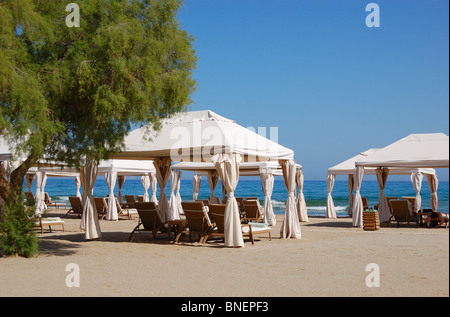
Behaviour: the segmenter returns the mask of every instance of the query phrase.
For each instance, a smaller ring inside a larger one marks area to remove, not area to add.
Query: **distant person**
[[[445,221],[445,220],[449,221],[449,215],[444,213],[438,212],[434,212],[434,211],[430,213],[430,214],[424,221],[424,223],[428,223],[428,226],[431,228],[437,228],[443,225]]]

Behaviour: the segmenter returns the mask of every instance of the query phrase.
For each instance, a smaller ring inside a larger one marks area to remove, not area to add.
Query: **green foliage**
[[[192,103],[190,96],[196,87],[192,74],[197,62],[192,46],[193,38],[179,27],[176,15],[182,4],[183,0],[77,0],[80,10],[80,27],[68,27],[65,20],[69,13],[65,9],[73,0],[0,0],[0,135],[15,146],[17,156],[28,158],[11,175],[9,180],[0,176],[0,201],[6,201],[4,220],[2,227],[4,245],[12,252],[33,254],[35,236],[29,234],[23,203],[7,201],[13,191],[17,197],[21,189],[26,171],[42,157],[65,162],[76,167],[83,166],[86,157],[97,162],[108,157],[123,148],[123,139],[132,128],[149,124],[158,128],[161,120],[183,110]]]
[[[30,219],[33,213],[33,209],[25,206],[22,199],[8,199],[4,206],[4,213],[1,214],[0,219],[0,231],[1,233],[0,246],[3,250],[4,254],[9,255],[14,255],[16,254],[21,256],[30,257],[38,253],[38,239],[32,227],[32,222]]]
[[[192,102],[190,96],[196,87],[192,72],[197,62],[192,46],[193,38],[179,27],[176,15],[182,4],[182,0],[82,0],[76,1],[80,8],[80,27],[67,27],[65,19],[68,14],[65,9],[70,0],[0,0],[0,133],[7,130],[7,136],[17,142],[23,153],[34,153],[38,158],[44,154],[79,167],[87,155],[98,161],[121,149],[124,136],[134,127],[148,123],[158,128],[160,120],[184,109]]]

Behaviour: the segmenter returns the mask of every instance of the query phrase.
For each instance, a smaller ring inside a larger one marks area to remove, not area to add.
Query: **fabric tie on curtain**
[[[82,198],[81,192],[80,191],[81,183],[80,176],[76,176],[74,177],[76,188],[76,197],[78,197]]]
[[[81,179],[83,190],[83,210],[80,228],[85,231],[85,238],[88,240],[93,240],[101,238],[101,233],[99,221],[94,199],[93,194],[93,190],[95,182],[97,175],[98,167],[98,163],[90,160],[87,160],[85,167],[81,171]]]
[[[216,197],[214,192],[217,185],[219,181],[219,175],[217,171],[215,170],[211,170],[213,171],[208,171],[208,177],[207,175],[208,180],[208,184],[210,188],[211,192],[211,196],[209,198],[209,202],[213,204],[219,203],[218,202],[217,197]]]
[[[437,190],[438,188],[438,179],[436,175],[433,175],[427,174],[427,179],[429,186],[431,194],[431,207],[434,212],[437,212],[438,204]]]
[[[274,181],[274,177],[271,169],[265,168],[260,168],[260,176],[262,187],[263,192],[265,197],[264,208],[264,220],[268,225],[272,226],[276,225],[276,218],[273,211],[273,206],[271,200],[271,196],[273,192]]]
[[[295,181],[296,169],[296,165],[294,160],[279,160],[279,163],[282,168],[284,181],[286,187],[288,191],[288,198],[286,204],[285,216],[280,232],[282,238],[294,238],[301,239],[301,230],[300,223],[298,217],[297,207],[295,199],[296,184]]]
[[[388,202],[385,196],[384,191],[387,180],[389,173],[389,169],[380,167],[376,169],[376,173],[377,183],[380,191],[379,196],[379,203],[378,208],[379,218],[380,222],[388,222],[391,216],[390,215],[390,210]]]
[[[122,175],[119,175],[117,180],[118,186],[118,197],[119,203],[123,203],[124,202],[123,199],[122,190],[126,177]]]
[[[309,219],[307,213],[307,208],[305,199],[303,191],[304,177],[302,170],[298,170],[296,173],[296,183],[298,190],[297,202],[297,206],[299,217],[299,221],[304,222],[309,222]]]
[[[151,195],[150,201],[156,203],[154,204],[158,204],[158,200],[156,195],[157,189],[157,178],[155,173],[149,173],[150,181],[150,185],[152,192],[152,197]]]
[[[349,174],[348,177],[348,183],[347,181],[349,196],[349,204],[348,215],[352,216],[352,209],[354,197],[353,193],[354,185],[354,178],[353,174]]]
[[[232,247],[244,247],[240,218],[239,208],[235,197],[234,192],[239,180],[239,165],[241,161],[241,156],[238,154],[217,154],[212,156],[212,161],[222,182],[227,190],[228,196],[225,212],[224,223],[224,232],[225,246]]]
[[[200,188],[201,182],[201,175],[195,174],[194,174],[193,179],[193,200],[197,200]]]
[[[328,218],[337,218],[333,199],[331,194],[334,186],[335,179],[335,175],[333,174],[327,174],[327,197],[326,216]]]
[[[413,172],[411,175],[411,181],[416,192],[416,194],[414,204],[414,210],[417,212],[419,212],[421,207],[421,197],[420,193],[422,184],[423,176],[424,175],[420,172]]]
[[[31,188],[34,180],[35,175],[33,174],[26,174],[26,182],[28,190],[28,192],[31,192]]]
[[[154,164],[156,170],[156,174],[157,182],[159,186],[160,190],[159,203],[159,210],[162,221],[166,222],[168,218],[169,206],[168,198],[165,193],[165,188],[170,177],[170,172],[171,160],[168,156],[163,158],[155,159]]]
[[[177,193],[176,193],[179,189],[179,182],[181,175],[181,171],[176,170],[172,170],[174,171],[171,171],[170,180],[170,196],[169,209],[168,216],[167,220],[175,220],[180,219],[180,213],[179,206],[180,204],[177,197]]]
[[[116,202],[114,194],[114,189],[117,177],[117,172],[113,171],[110,171],[105,173],[105,180],[110,191],[108,198],[107,209],[107,213],[105,219],[111,221],[117,221],[118,219],[118,214]]]
[[[35,205],[35,216],[40,217],[41,217],[42,212],[47,208],[45,201],[45,186],[47,177],[45,172],[39,171],[37,172],[36,173],[36,184]]]
[[[150,201],[150,197],[148,193],[148,190],[150,186],[150,176],[148,175],[144,175],[142,176],[141,177],[141,182],[143,186],[144,190],[143,200],[144,202],[148,202]]]
[[[362,227],[363,225],[363,214],[364,208],[361,195],[360,196],[360,191],[362,183],[362,179],[364,174],[364,168],[360,166],[359,165],[356,169],[354,173],[355,189],[355,197],[353,202],[352,217],[352,222],[353,226],[358,227]]]

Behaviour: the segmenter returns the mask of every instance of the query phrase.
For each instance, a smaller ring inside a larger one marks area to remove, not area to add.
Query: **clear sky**
[[[306,180],[325,180],[327,169],[367,149],[386,146],[412,133],[426,133],[441,132],[449,135],[449,0],[370,1],[348,0],[185,0],[185,5],[179,16],[180,26],[195,38],[194,45],[198,61],[194,76],[198,84],[190,110],[211,110],[234,120],[246,127],[278,127],[278,143],[295,150],[295,160],[303,166]],[[366,27],[366,5],[372,2],[379,5],[380,27]],[[448,169],[438,171],[439,180],[448,180]]]

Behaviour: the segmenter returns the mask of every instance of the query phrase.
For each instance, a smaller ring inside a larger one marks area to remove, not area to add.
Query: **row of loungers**
[[[139,222],[130,235],[128,240],[132,242],[136,238],[135,233],[144,231],[151,232],[153,240],[158,232],[170,234],[173,225],[177,227],[175,234],[175,243],[178,243],[182,235],[188,235],[190,241],[193,234],[200,237],[199,242],[204,244],[210,238],[224,238],[224,216],[226,204],[209,204],[207,206],[201,201],[194,201],[190,202],[182,202],[182,206],[185,219],[172,221],[162,222],[157,205],[153,202],[142,202],[134,203],[139,215]],[[254,243],[254,235],[266,233],[271,241],[271,230],[266,224],[248,221],[247,223],[241,223],[241,228],[243,236],[249,237],[253,245]]]

